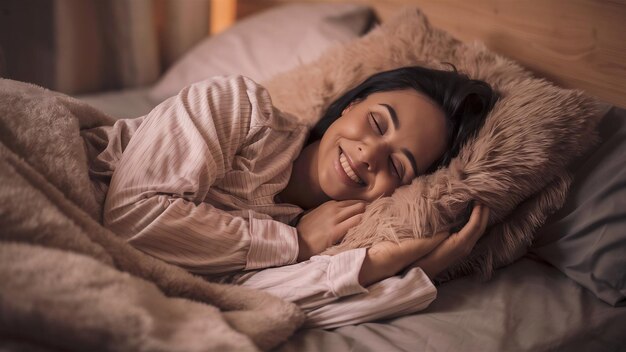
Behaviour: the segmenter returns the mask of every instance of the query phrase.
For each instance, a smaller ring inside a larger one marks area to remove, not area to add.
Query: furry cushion
[[[423,14],[418,9],[408,8],[367,35],[343,47],[332,49],[316,61],[280,75],[265,83],[276,106],[312,126],[321,116],[327,106],[344,92],[374,73],[404,66],[417,65],[446,69],[448,61],[472,78],[486,81],[502,95],[476,137],[468,142],[448,167],[414,180],[411,185],[400,188],[390,197],[379,199],[368,206],[361,224],[350,230],[341,243],[325,252],[330,255],[351,248],[370,246],[378,241],[427,236],[465,221],[462,216],[472,200],[480,201],[491,208],[490,226],[469,257],[446,273],[448,277],[477,271],[488,277],[494,268],[513,261],[526,251],[536,230],[550,214],[562,206],[571,180],[565,168],[570,161],[590,147],[596,139],[595,127],[599,116],[597,102],[578,91],[562,89],[534,76],[514,62],[490,52],[480,44],[464,44],[442,31],[431,27]]]

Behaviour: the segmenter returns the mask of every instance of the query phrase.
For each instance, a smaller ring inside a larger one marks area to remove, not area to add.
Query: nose
[[[383,143],[372,143],[366,144],[364,143],[360,145],[359,144],[358,149],[359,161],[364,164],[368,171],[376,171],[381,162],[384,158],[386,152]]]

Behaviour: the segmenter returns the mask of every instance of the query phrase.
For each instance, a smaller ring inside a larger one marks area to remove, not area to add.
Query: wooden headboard
[[[538,75],[564,87],[582,89],[606,102],[626,108],[626,0],[447,0],[359,0],[350,2],[371,4],[383,22],[406,5],[417,5],[428,17],[433,25],[447,31],[462,41],[481,41],[493,51],[515,60]],[[343,0],[236,0],[239,13],[244,15],[260,9],[285,3],[302,2],[338,2]]]

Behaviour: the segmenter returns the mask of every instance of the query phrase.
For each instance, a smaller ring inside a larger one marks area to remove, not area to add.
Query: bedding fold
[[[304,316],[296,306],[265,293],[234,286],[210,283],[181,269],[149,256],[135,249],[101,225],[101,200],[97,199],[88,176],[86,148],[80,134],[81,130],[113,123],[114,119],[78,100],[25,83],[0,79],[0,227],[0,335],[50,350],[161,350],[165,351],[244,350],[270,349],[285,341],[303,322]]]

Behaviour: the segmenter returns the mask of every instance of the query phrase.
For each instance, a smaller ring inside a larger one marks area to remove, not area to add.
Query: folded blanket
[[[302,324],[304,316],[296,306],[265,293],[234,286],[210,283],[181,269],[137,251],[100,224],[100,203],[92,191],[87,169],[87,157],[80,130],[115,122],[112,118],[75,99],[28,84],[0,79],[0,248],[0,349],[82,350],[145,350],[184,351],[269,349],[284,341]]]

